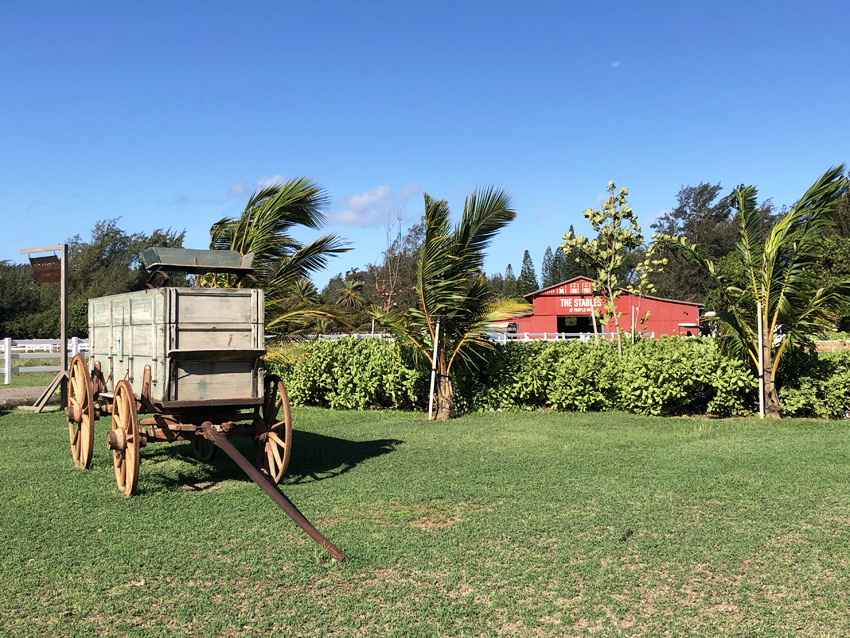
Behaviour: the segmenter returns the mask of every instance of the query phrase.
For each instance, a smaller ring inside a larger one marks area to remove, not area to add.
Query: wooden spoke
[[[73,358],[69,369],[67,418],[69,430],[69,438],[73,461],[81,469],[86,469],[90,465],[94,440],[94,410],[93,391],[87,364],[84,356],[79,354]]]
[[[264,400],[262,411],[262,419],[257,422],[257,429],[255,440],[256,463],[259,470],[275,483],[279,483],[284,476],[288,467],[291,454],[292,432],[292,420],[289,399],[285,386],[279,378],[272,376],[266,377]],[[283,420],[277,420],[282,408]]]
[[[136,491],[139,469],[139,455],[140,445],[139,424],[135,399],[130,383],[123,379],[116,386],[113,398],[112,411],[112,431],[108,441],[113,453],[113,462],[117,485],[126,496],[130,496]]]

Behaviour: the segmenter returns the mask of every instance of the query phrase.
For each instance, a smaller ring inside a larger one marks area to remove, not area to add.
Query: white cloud
[[[341,198],[337,201],[335,206],[338,210],[330,215],[330,222],[339,225],[362,227],[378,227],[386,224],[388,211],[394,207],[402,205],[412,196],[423,191],[417,184],[408,184],[402,188],[399,198],[395,195],[390,187],[382,185],[371,189],[361,194]]]
[[[611,63],[611,68],[613,68],[615,69],[619,67],[620,63],[620,61],[618,60]]]
[[[422,187],[416,184],[411,183],[406,185],[401,189],[400,194],[401,202],[406,203],[410,198],[423,192]]]
[[[285,177],[279,174],[275,174],[274,176],[259,179],[256,185],[256,189],[262,189],[277,184],[281,184],[286,182],[287,180]]]
[[[258,190],[280,183],[287,182],[286,177],[276,174],[270,177],[265,177],[255,181],[245,180],[238,181],[232,184],[227,194],[232,198],[241,199],[249,196]]]

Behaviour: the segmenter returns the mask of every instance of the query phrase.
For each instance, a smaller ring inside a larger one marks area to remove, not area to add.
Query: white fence
[[[59,371],[61,363],[61,341],[57,339],[53,340],[44,339],[24,340],[17,340],[6,338],[0,341],[0,356],[4,377],[4,384],[10,384],[12,374],[31,372]],[[70,358],[81,352],[88,352],[88,340],[75,337],[67,341],[67,350]],[[56,365],[48,365],[13,367],[12,360],[57,359]]]
[[[573,340],[588,341],[594,338],[594,332],[568,333],[537,333],[519,332],[517,333],[499,333],[492,336],[493,341],[504,344],[509,341],[529,341],[542,340],[546,341]],[[616,333],[598,333],[598,337],[604,339],[612,339],[616,338]],[[654,332],[649,333],[642,333],[635,335],[644,338],[654,338]],[[630,333],[622,333],[626,336],[630,336]]]

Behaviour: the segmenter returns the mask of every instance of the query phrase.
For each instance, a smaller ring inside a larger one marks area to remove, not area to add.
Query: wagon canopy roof
[[[155,247],[149,247],[141,253],[140,257],[146,269],[151,270],[160,270],[195,274],[214,273],[225,273],[248,274],[253,270],[254,253],[250,253],[244,256],[235,251],[227,250],[209,250]]]

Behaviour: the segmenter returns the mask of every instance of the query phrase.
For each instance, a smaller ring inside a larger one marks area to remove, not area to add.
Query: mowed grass
[[[282,490],[325,535],[352,557],[348,563],[333,562],[221,453],[213,466],[193,461],[186,443],[148,445],[142,452],[139,494],[129,500],[118,494],[104,441],[109,419],[98,421],[94,462],[87,472],[73,468],[62,415],[0,414],[0,635],[7,636],[589,636],[845,636],[850,634],[850,433],[846,422],[673,419],[642,418],[623,414],[493,413],[428,424],[418,415],[393,412],[335,412],[296,408],[294,461]],[[237,442],[250,455],[249,440]]]
[[[57,372],[38,372],[18,373],[10,376],[10,383],[0,385],[0,388],[7,387],[22,387],[45,388],[50,384],[57,374]]]

